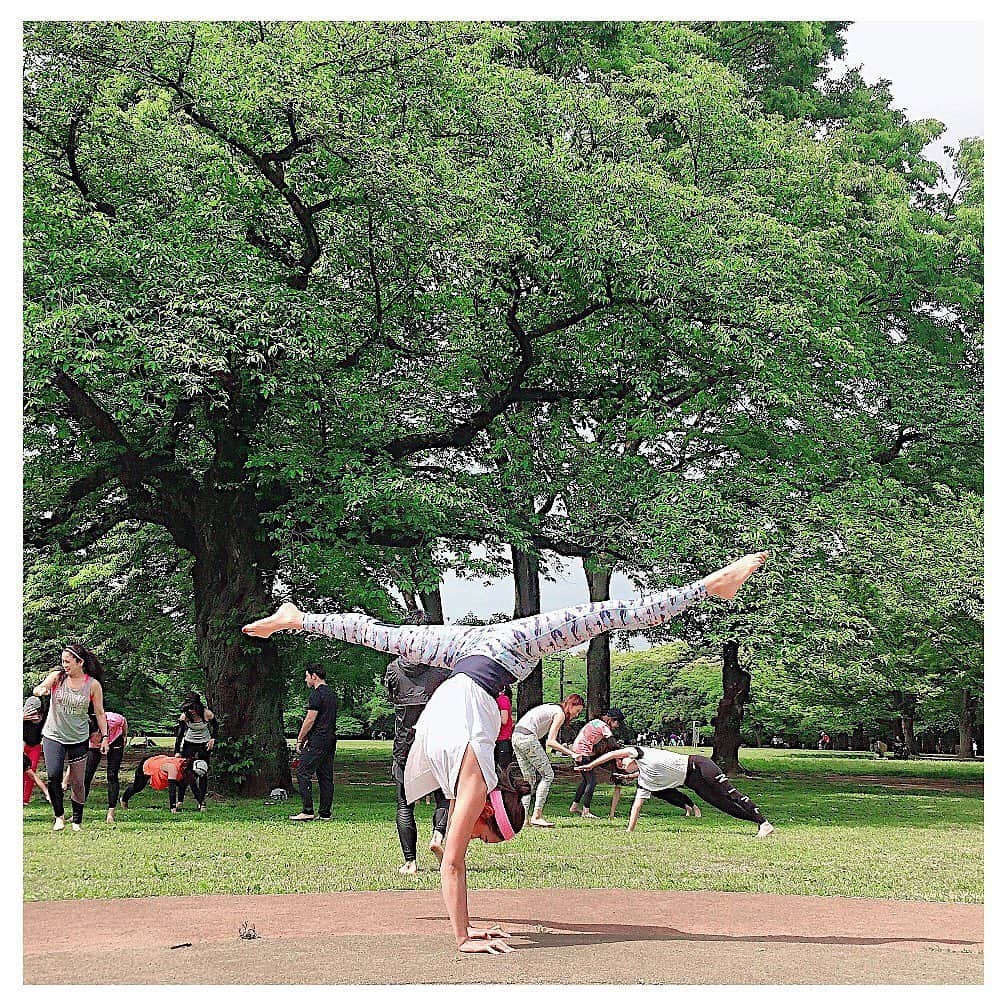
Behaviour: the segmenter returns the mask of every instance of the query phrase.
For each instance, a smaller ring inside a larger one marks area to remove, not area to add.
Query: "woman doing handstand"
[[[282,629],[311,631],[453,671],[452,676],[437,689],[419,720],[405,775],[406,797],[410,802],[440,787],[451,801],[451,814],[441,875],[444,896],[459,951],[503,953],[512,951],[500,930],[469,927],[465,855],[473,837],[492,843],[512,837],[523,824],[524,810],[519,799],[530,787],[516,772],[504,779],[497,776],[493,753],[501,722],[496,697],[505,685],[525,680],[544,655],[568,649],[612,629],[639,629],[663,624],[708,594],[732,599],[746,579],[767,559],[767,552],[743,558],[693,584],[634,601],[602,601],[485,627],[391,625],[357,613],[304,614],[291,603],[282,604],[276,614],[244,626],[245,634],[265,638]]]

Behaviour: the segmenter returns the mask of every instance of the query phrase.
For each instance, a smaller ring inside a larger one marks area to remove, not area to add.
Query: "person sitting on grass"
[[[686,785],[707,802],[728,815],[759,824],[757,838],[765,838],[775,830],[749,798],[733,787],[725,773],[710,759],[700,755],[685,755],[659,749],[631,746],[612,751],[582,766],[577,766],[577,771],[591,771],[608,762],[615,762],[622,773],[638,772],[636,796],[630,814],[627,830],[630,834],[636,826],[643,802],[653,795],[673,805],[682,806],[680,799],[676,794],[678,787]]]
[[[177,791],[178,783],[183,781],[192,786],[194,791],[196,782],[208,772],[208,765],[203,759],[193,759],[172,755],[156,755],[144,760],[137,768],[133,780],[122,795],[121,808],[127,811],[129,802],[135,794],[146,787],[148,781],[155,790],[169,789],[169,806],[171,813],[177,813]]]

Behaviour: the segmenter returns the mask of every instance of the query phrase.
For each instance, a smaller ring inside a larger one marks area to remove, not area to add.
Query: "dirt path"
[[[29,984],[178,983],[571,983],[791,983],[980,984],[983,980],[983,907],[957,904],[745,894],[741,893],[551,890],[471,891],[472,910],[483,920],[504,922],[521,952],[504,957],[458,955],[448,934],[446,913],[439,892],[362,892],[283,896],[212,896],[24,903],[24,981]],[[244,922],[254,926],[257,939],[241,939],[237,933]]]

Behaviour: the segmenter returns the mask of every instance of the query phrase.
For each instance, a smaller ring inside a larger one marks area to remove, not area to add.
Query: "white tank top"
[[[539,740],[547,736],[552,722],[557,714],[564,714],[562,707],[557,704],[544,704],[531,709],[516,723],[515,729],[529,732],[535,735]]]

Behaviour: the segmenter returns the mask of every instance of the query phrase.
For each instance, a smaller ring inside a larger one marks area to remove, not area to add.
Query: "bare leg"
[[[748,555],[736,560],[725,567],[705,577],[701,582],[705,587],[708,594],[726,599],[732,599],[744,583],[768,558],[768,551]]]
[[[282,603],[277,611],[272,615],[245,625],[242,629],[243,634],[258,638],[268,638],[277,631],[290,630],[298,630],[302,628],[302,614],[296,606],[289,602]]]

